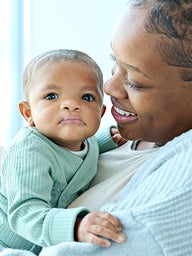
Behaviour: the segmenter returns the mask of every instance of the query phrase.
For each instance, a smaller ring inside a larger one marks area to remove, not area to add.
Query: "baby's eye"
[[[94,100],[96,98],[92,95],[90,94],[86,94],[82,96],[82,99],[86,101],[89,101],[90,102]]]
[[[58,98],[58,95],[55,93],[48,93],[50,94],[46,95],[45,99],[50,100],[54,100]]]

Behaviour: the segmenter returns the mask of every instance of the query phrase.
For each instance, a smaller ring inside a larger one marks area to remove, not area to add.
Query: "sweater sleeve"
[[[74,241],[74,228],[77,216],[81,216],[81,217],[85,216],[88,212],[87,208],[82,207],[78,207],[78,208],[65,209],[61,209],[55,208],[49,211],[46,215],[43,226],[43,231],[42,233],[44,238],[44,242],[40,245],[44,246],[48,246],[57,244],[62,242],[69,241]]]
[[[191,228],[192,226],[191,191],[190,187],[189,190],[182,193],[180,191],[175,193],[166,200],[155,202],[148,205],[123,210],[113,211],[113,214],[120,220],[123,227],[122,232],[126,235],[127,239],[125,242],[120,244],[113,242],[110,247],[104,248],[84,243],[62,243],[55,246],[43,249],[39,256],[50,256],[52,255],[57,256],[64,255],[68,256],[79,255],[79,256],[88,255],[96,256],[117,255],[123,256],[126,255],[143,256],[147,255],[154,256],[159,256],[170,255],[168,256],[192,255],[192,245],[191,247],[192,232]]]
[[[136,222],[133,218],[131,212],[120,211],[122,212],[116,212],[116,216],[121,220],[124,227],[123,233],[128,237],[125,242],[119,244],[119,243],[112,242],[110,247],[105,248],[91,244],[85,243],[61,243],[57,245],[49,247],[43,249],[39,256],[59,256],[63,255],[70,256],[78,255],[79,256],[88,255],[97,256],[116,255],[123,256],[127,255],[142,256],[148,256],[146,255],[155,256],[162,256],[164,255],[161,249],[158,244],[155,240],[151,232],[145,227],[141,224]],[[126,221],[122,221],[122,217],[124,220],[126,215]]]
[[[22,144],[18,143],[11,147],[5,157],[3,166],[4,192],[7,198],[8,206],[7,210],[8,214],[8,221],[11,228],[17,235],[31,242],[40,246],[48,246],[62,242],[69,241],[74,241],[74,226],[78,215],[85,215],[89,212],[87,208],[83,207],[70,209],[56,208],[56,202],[51,201],[57,191],[52,190],[54,181],[52,178],[50,163],[51,156],[49,150],[33,138]],[[63,176],[63,183],[65,183],[65,176]]]
[[[115,127],[113,126],[109,126],[109,127],[102,129],[97,132],[95,136],[99,146],[99,152],[100,154],[116,148],[119,146],[113,141],[110,130],[111,130],[112,127]]]

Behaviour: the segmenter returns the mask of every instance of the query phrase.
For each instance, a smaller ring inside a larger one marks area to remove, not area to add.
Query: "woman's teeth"
[[[119,114],[125,116],[136,116],[136,114],[126,111],[120,109],[114,106],[115,111]]]

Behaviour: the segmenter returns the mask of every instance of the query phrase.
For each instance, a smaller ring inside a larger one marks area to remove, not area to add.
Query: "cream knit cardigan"
[[[127,241],[121,244],[114,243],[108,248],[104,248],[86,243],[62,243],[55,246],[44,248],[39,256],[83,256],[87,255],[96,256],[172,256],[192,256],[192,129],[171,141],[154,153],[149,158],[141,167],[122,192],[118,202],[115,204],[108,204],[101,209],[110,212],[119,218],[123,226],[123,231],[127,237]]]

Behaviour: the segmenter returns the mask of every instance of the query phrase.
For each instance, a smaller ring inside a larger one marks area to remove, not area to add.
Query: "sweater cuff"
[[[100,154],[116,148],[119,146],[112,140],[111,132],[111,128],[116,126],[109,126],[109,127],[99,130],[96,134],[96,139],[99,145],[99,152]]]
[[[56,209],[49,220],[48,231],[49,235],[50,245],[54,245],[59,243],[62,242],[67,242],[74,241],[74,229],[77,217],[83,217],[90,212],[89,211],[88,209],[83,207],[77,207],[79,208],[60,209]]]

